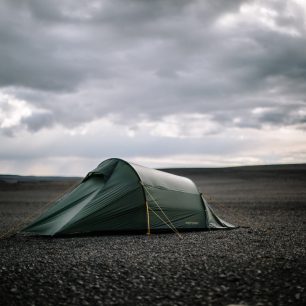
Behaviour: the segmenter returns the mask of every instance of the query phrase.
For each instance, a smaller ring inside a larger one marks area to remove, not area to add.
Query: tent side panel
[[[64,196],[56,202],[44,213],[36,220],[26,227],[23,231],[30,232],[42,235],[53,235],[63,233],[78,233],[103,230],[144,229],[146,229],[146,212],[145,201],[143,191],[139,182],[139,178],[132,167],[125,162],[116,159],[112,159],[100,164],[98,168],[88,174],[81,184],[72,191]]]
[[[59,232],[63,234],[82,233],[98,231],[111,231],[134,230],[146,230],[147,225],[146,220],[145,202],[140,184],[136,189],[127,190],[122,194],[112,197],[111,202],[103,193],[103,197],[97,198],[91,208],[86,208],[77,216]]]
[[[99,170],[95,172],[94,176],[102,174],[108,179],[103,187],[91,202],[87,205],[72,219],[63,227],[59,233],[70,233],[96,231],[136,230],[142,230],[146,228],[146,212],[145,201],[142,188],[139,182],[139,178],[132,167],[126,162],[116,159],[105,161],[106,168],[106,172],[103,163],[99,166]]]
[[[151,229],[153,230],[160,229],[169,229],[168,225],[171,222],[175,228],[182,229],[202,229],[206,228],[206,224],[205,215],[201,198],[199,194],[194,194],[162,189],[146,185],[145,188],[146,197],[149,208]]]
[[[105,183],[103,177],[94,177],[89,180],[85,182],[83,182],[70,192],[66,194],[58,200],[42,214],[39,218],[35,220],[29,225],[22,230],[25,232],[30,232],[42,235],[53,235],[69,221],[76,214],[87,204],[88,204],[103,187]]]

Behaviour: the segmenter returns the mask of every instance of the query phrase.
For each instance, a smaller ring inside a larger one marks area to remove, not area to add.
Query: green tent
[[[217,229],[234,228],[234,226],[217,217],[191,180],[183,177],[129,163],[120,159],[111,158],[103,162],[86,176],[76,188],[58,200],[34,222],[22,231],[45,235],[84,233],[103,231],[153,231],[169,230],[178,231],[188,229]]]

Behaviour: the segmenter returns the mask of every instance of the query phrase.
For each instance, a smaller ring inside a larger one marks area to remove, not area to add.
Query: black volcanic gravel
[[[110,235],[51,238],[18,235],[0,240],[0,305],[229,305],[233,304],[246,305],[306,305],[306,282],[305,234],[306,224],[306,167],[301,165],[295,167],[216,169],[190,169],[170,171],[191,177],[207,196],[218,214],[228,221],[241,226],[239,229],[227,231],[210,231],[182,233],[182,240],[176,234],[140,235]],[[43,206],[46,202],[66,189],[72,182],[25,182],[12,184],[0,183],[0,205],[1,233]]]

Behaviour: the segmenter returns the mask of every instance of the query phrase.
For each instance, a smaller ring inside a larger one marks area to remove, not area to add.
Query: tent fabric
[[[213,211],[205,199],[199,192],[196,186],[190,179],[130,163],[120,159],[112,158],[103,162],[90,172],[86,176],[76,188],[58,200],[36,220],[22,231],[43,235],[71,234],[110,231],[162,231],[173,227],[178,230],[197,229],[226,229],[236,227],[219,218]]]

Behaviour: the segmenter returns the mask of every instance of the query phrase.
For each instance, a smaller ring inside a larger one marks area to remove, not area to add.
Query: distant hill
[[[243,166],[221,167],[191,168],[168,168],[158,169],[160,170],[171,173],[179,175],[186,175],[191,174],[193,175],[212,172],[215,173],[224,173],[247,172],[262,172],[260,171],[269,172],[280,171],[284,172],[289,171],[306,171],[306,164],[276,164],[274,165],[261,165]]]
[[[13,175],[3,174],[5,175],[0,175],[0,182],[8,183],[12,183],[12,184],[20,182],[42,182],[61,181],[74,181],[82,179],[79,177],[72,177],[52,176],[27,176]]]
[[[280,164],[276,165],[266,165],[246,166],[224,167],[218,167],[200,168],[202,167],[194,168],[162,168],[157,170],[159,170],[179,175],[193,175],[205,173],[217,173],[224,172],[222,173],[234,172],[238,171],[241,172],[250,172],[255,171],[259,172],[264,171],[264,172],[275,171],[306,171],[306,164]],[[50,176],[29,176],[13,175],[5,174],[0,176],[0,182],[10,183],[27,182],[41,182],[64,181],[72,181],[81,180],[81,177]]]

